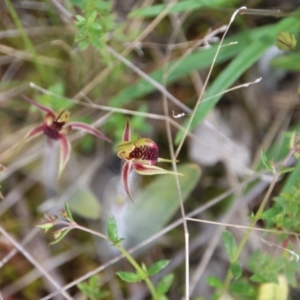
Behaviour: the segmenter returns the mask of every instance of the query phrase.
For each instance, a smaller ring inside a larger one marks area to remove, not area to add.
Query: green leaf
[[[55,237],[55,240],[49,244],[52,245],[53,245],[61,241],[71,230],[71,228],[63,230],[59,230],[54,233]]]
[[[136,273],[120,271],[120,272],[117,273],[117,274],[123,281],[131,283],[138,282],[139,282],[145,278],[141,275]]]
[[[166,267],[169,263],[171,261],[167,260],[159,260],[161,261],[156,262],[150,266],[149,270],[148,271],[148,275],[151,276],[155,275],[156,274]]]
[[[162,175],[158,176],[155,176],[152,181],[139,192],[134,195],[134,205],[127,205],[125,210],[122,215],[122,223],[127,225],[123,229],[123,236],[125,239],[126,247],[132,247],[150,237],[161,230],[169,221],[179,209],[179,203],[178,194],[174,177],[173,175]],[[200,175],[200,169],[198,165],[194,164],[183,164],[178,166],[178,172],[185,174],[187,176],[179,176],[179,180],[183,199],[185,201],[199,181]],[[143,250],[144,252],[147,248],[145,246]]]
[[[74,220],[68,204],[69,203],[65,202],[65,209],[67,216],[70,221],[74,223],[75,221]]]
[[[210,276],[206,278],[206,281],[208,285],[217,289],[221,289],[223,287],[223,283],[219,278],[211,276]]]
[[[144,272],[147,273],[148,273],[148,269],[146,265],[143,263],[141,263],[141,267]]]
[[[255,297],[256,295],[256,289],[250,284],[244,280],[240,280],[232,282],[229,288],[230,291],[238,294],[243,296],[250,297]]]
[[[271,208],[264,211],[261,218],[265,220],[267,220],[272,221],[275,217],[281,213],[282,213],[282,207],[274,206],[272,207]]]
[[[165,276],[164,276],[161,281],[159,281],[156,287],[156,291],[158,295],[165,295],[169,290],[171,286],[174,279],[174,274],[169,274]]]
[[[271,61],[271,66],[278,68],[287,70],[292,71],[299,71],[300,69],[299,63],[298,63],[300,59],[300,52],[298,52],[296,53],[290,54],[282,56],[276,58]]]
[[[285,269],[284,267],[285,274],[289,284],[293,287],[295,287],[297,286],[296,273],[299,271],[300,267],[300,261],[297,261],[293,259],[294,260],[289,260],[286,264]],[[298,254],[299,256],[299,251]]]
[[[71,211],[82,217],[95,220],[100,218],[101,214],[101,209],[100,202],[90,188],[86,186],[78,186],[69,197],[68,204]]]
[[[298,161],[294,170],[291,174],[289,174],[288,178],[285,182],[283,187],[281,191],[283,193],[288,193],[292,190],[293,186],[294,186],[299,182],[300,174],[300,160],[299,163]]]
[[[231,62],[219,75],[210,86],[206,93],[204,98],[209,98],[227,89],[250,67],[256,62],[273,43],[276,36],[280,31],[287,29],[292,30],[300,25],[300,20],[295,21],[295,18],[287,18],[273,26],[271,30],[259,39],[253,40],[252,42],[248,40],[248,44]],[[222,97],[222,95],[213,98],[209,101],[204,101],[200,103],[191,124],[190,130],[194,129],[214,107]],[[183,132],[181,130],[177,135],[175,141],[177,145],[183,136]],[[184,124],[185,129],[190,119],[187,119]],[[234,45],[229,47],[235,47]]]
[[[251,281],[259,283],[267,283],[269,282],[278,283],[278,279],[276,274],[270,273],[265,273],[261,274],[255,274],[252,276],[250,278]]]
[[[173,5],[170,9],[168,13],[169,14],[182,12],[189,11],[193,11],[199,9],[203,7],[212,7],[216,8],[220,6],[231,6],[238,1],[230,0],[202,0],[198,1],[192,0],[187,0],[185,1],[180,1],[180,2]],[[153,5],[150,7],[140,8],[133,11],[128,15],[131,17],[153,17],[157,16],[165,10],[167,6],[167,4],[156,4],[158,5]]]
[[[274,172],[274,168],[268,159],[265,152],[262,149],[261,151],[261,160],[266,169],[270,170],[270,171]]]
[[[92,299],[99,299],[104,298],[110,295],[111,294],[107,291],[101,291],[99,285],[99,281],[98,276],[95,275],[91,277],[88,282],[82,282],[77,285],[77,286],[85,296],[89,297]]]
[[[279,169],[279,173],[282,174],[289,173],[295,170],[295,168],[293,167],[280,167]]]
[[[233,263],[232,265],[231,263],[230,269],[234,278],[234,279],[238,279],[242,274],[242,267],[237,263]]]
[[[233,259],[236,254],[237,250],[237,245],[235,239],[230,231],[226,230],[223,233],[222,238],[223,242],[226,252],[230,259],[231,260]]]
[[[119,239],[118,235],[116,222],[114,216],[110,216],[108,220],[107,227],[107,232],[109,239],[114,245],[118,243],[120,239]]]

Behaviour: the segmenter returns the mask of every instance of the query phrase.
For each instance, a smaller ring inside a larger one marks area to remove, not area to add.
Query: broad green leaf
[[[210,276],[206,278],[206,281],[208,285],[217,289],[221,289],[223,287],[223,283],[219,278],[211,276]]]
[[[300,174],[300,161],[298,161],[293,172],[290,174],[288,176],[287,180],[286,180],[284,185],[281,191],[281,192],[285,192],[287,193],[291,191],[293,187],[294,186],[299,182]]]
[[[230,288],[229,288],[231,292],[233,292],[243,296],[252,297],[256,296],[256,289],[250,284],[247,281],[243,280],[239,280],[231,283]]]
[[[131,283],[137,282],[141,282],[139,281],[143,280],[143,276],[139,274],[130,272],[120,271],[121,272],[117,272],[117,274],[123,281]]]
[[[174,13],[178,13],[188,11],[193,11],[199,9],[203,7],[208,7],[217,8],[223,6],[232,6],[238,1],[234,0],[197,0],[199,1],[192,0],[187,0],[185,1],[181,1],[173,5],[170,9],[168,13],[169,14]],[[140,8],[133,11],[128,15],[131,17],[152,17],[157,16],[165,10],[168,4],[156,4],[158,5],[153,5],[150,7]]]
[[[171,261],[167,260],[159,260],[161,261],[156,262],[150,266],[149,270],[148,271],[148,275],[151,276],[155,275],[156,274],[166,267],[169,263]]]
[[[222,239],[227,255],[229,256],[230,260],[232,260],[236,254],[237,248],[236,240],[235,239],[231,232],[227,230],[226,230],[223,232]]]
[[[277,275],[273,273],[265,273],[261,274],[255,274],[250,277],[250,280],[254,282],[263,283],[269,283],[267,282],[277,283],[278,281]]]
[[[248,41],[248,45],[244,48],[218,76],[211,85],[204,96],[204,99],[215,95],[227,89],[250,67],[255,63],[274,42],[276,35],[281,31],[286,29],[293,30],[300,26],[300,21],[293,18],[287,18],[272,27],[270,31],[258,39],[253,40],[252,42]],[[194,118],[191,124],[190,130],[194,129],[196,125],[200,123],[204,118],[213,108],[222,97],[221,95],[211,99],[210,101],[204,101],[199,105]],[[184,133],[179,132],[176,137],[176,143],[179,143]],[[188,122],[188,118],[184,124],[186,128]]]
[[[286,32],[280,32],[277,37],[276,42],[276,46],[281,50],[291,50],[295,49],[296,45],[297,45],[297,41],[294,35],[290,33],[285,31]]]
[[[233,263],[232,265],[231,263],[230,269],[234,278],[234,279],[238,279],[242,274],[242,267],[237,263]]]
[[[274,219],[278,214],[282,213],[282,208],[277,206],[275,206],[271,207],[271,208],[264,211],[261,218],[263,219],[272,221],[272,219]]]
[[[122,235],[125,239],[126,247],[131,247],[143,241],[161,230],[178,210],[179,208],[179,200],[174,175],[159,175],[139,192],[134,195],[134,205],[127,205],[126,209],[123,213],[121,222],[126,225],[123,229]],[[187,176],[179,176],[179,180],[183,199],[185,201],[198,182],[200,177],[200,169],[198,165],[194,164],[183,164],[178,167],[178,172],[185,174]]]
[[[289,173],[295,170],[295,168],[293,167],[280,167],[279,169],[279,173],[282,174]]]
[[[272,66],[275,67],[291,71],[299,71],[300,69],[299,63],[300,59],[300,52],[298,52],[296,53],[290,54],[278,57],[272,60],[271,63]]]
[[[183,77],[195,70],[199,70],[207,68],[210,66],[216,52],[218,45],[213,45],[209,49],[197,51],[187,57],[183,61],[181,58],[173,60],[167,67],[163,67],[151,73],[149,76],[158,82],[163,84],[163,78],[164,72],[168,72],[172,71],[167,78],[167,84],[174,82],[178,79]],[[229,59],[235,56],[245,48],[253,40],[261,39],[265,35],[272,30],[273,26],[265,26],[243,32],[242,32],[224,40],[224,44],[227,44],[238,41],[238,44],[222,48],[216,60],[216,65]],[[141,98],[150,93],[156,90],[156,88],[146,80],[140,79],[134,85],[124,89],[111,99],[110,105],[119,107],[134,100],[134,99]]]
[[[68,204],[71,211],[82,217],[90,219],[99,219],[101,214],[101,209],[100,202],[90,188],[85,186],[79,186],[73,193],[68,200]]]
[[[110,216],[107,223],[107,233],[110,241],[115,244],[119,241],[118,233],[117,229],[117,225],[114,216]]]
[[[204,96],[204,99],[211,97],[227,89],[249,68],[260,58],[272,43],[272,39],[266,36],[266,38],[261,40],[255,41],[251,43],[240,52],[236,57],[219,75],[210,86]],[[208,101],[201,102],[192,121],[190,129],[191,130],[195,128],[197,124],[199,124],[218,102],[222,96],[220,95],[213,98]],[[176,143],[178,143],[184,134],[180,131],[176,137]],[[185,128],[188,123],[188,118],[185,122]],[[234,45],[230,47],[235,47]]]
[[[156,287],[156,291],[158,295],[165,295],[167,293],[171,286],[174,279],[174,275],[173,274],[169,274],[165,276],[164,276],[162,280],[158,282],[157,286]]]

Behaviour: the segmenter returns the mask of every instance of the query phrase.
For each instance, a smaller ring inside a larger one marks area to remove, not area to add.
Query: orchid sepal
[[[132,166],[132,162],[130,161],[125,161],[122,168],[122,178],[125,191],[127,195],[130,199],[133,202],[129,187],[129,176]]]
[[[43,124],[39,125],[33,128],[26,134],[24,139],[26,140],[37,137],[39,135],[43,133]]]
[[[55,117],[55,112],[51,109],[45,106],[40,104],[34,100],[24,95],[21,95],[23,98],[25,100],[31,104],[31,105],[35,106],[39,109],[47,114],[51,115],[54,119]]]
[[[137,173],[143,175],[153,175],[166,174],[170,174],[182,176],[186,176],[184,174],[176,172],[166,170],[162,168],[155,166],[151,165],[147,165],[135,162],[132,166]]]
[[[112,141],[101,132],[95,128],[85,123],[79,122],[68,122],[68,124],[64,127],[68,127],[71,129],[77,129],[94,135],[111,143]]]
[[[60,157],[59,166],[58,177],[59,179],[66,165],[69,160],[70,156],[71,146],[69,141],[65,135],[64,134],[60,140]]]
[[[127,119],[124,130],[123,134],[123,138],[122,140],[127,142],[131,140],[131,133],[129,120]]]

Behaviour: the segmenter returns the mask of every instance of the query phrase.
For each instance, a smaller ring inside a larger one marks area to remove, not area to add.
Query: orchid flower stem
[[[74,229],[78,229],[83,231],[94,235],[102,238],[106,240],[108,240],[108,237],[105,235],[101,233],[85,227],[77,224],[78,223],[72,223],[68,226],[70,226],[70,228]]]
[[[152,283],[147,274],[139,265],[135,260],[124,247],[119,244],[118,243],[115,247],[119,250],[135,269],[142,277],[143,279],[146,283],[148,287],[153,299],[156,300],[158,299],[158,296],[156,292],[155,288]],[[66,228],[77,229],[84,231],[107,240],[109,240],[107,236],[101,233],[79,225],[76,223],[74,223],[60,222],[61,225],[67,225]]]
[[[115,246],[124,256],[131,264],[135,269],[142,277],[143,279],[146,283],[148,287],[151,294],[153,300],[158,300],[158,296],[154,286],[153,285],[147,274],[139,265],[132,256],[128,253],[126,249],[119,244]]]
[[[273,179],[264,197],[262,202],[257,211],[249,227],[238,246],[237,250],[235,255],[231,261],[231,264],[237,263],[240,255],[245,246],[245,245],[254,229],[258,221],[260,220],[266,205],[271,196],[271,194],[280,176],[281,175],[279,171],[275,171]],[[224,294],[226,293],[229,288],[233,276],[230,269],[229,269],[226,275],[223,288],[221,294],[220,294],[218,299],[223,299]],[[281,165],[284,167],[295,152],[295,149],[291,149],[286,157],[283,161]]]

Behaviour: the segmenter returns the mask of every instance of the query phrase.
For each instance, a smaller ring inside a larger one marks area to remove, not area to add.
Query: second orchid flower
[[[129,121],[127,120],[124,131],[122,140],[117,147],[117,154],[120,158],[124,160],[122,171],[122,179],[125,191],[129,198],[132,200],[131,194],[129,188],[129,175],[132,169],[136,171],[138,174],[145,175],[170,174],[184,175],[180,173],[172,172],[156,166],[154,165],[158,162],[172,162],[172,160],[164,159],[158,157],[158,147],[156,143],[150,139],[146,138],[141,138],[134,141],[130,141],[131,137],[130,126]]]

